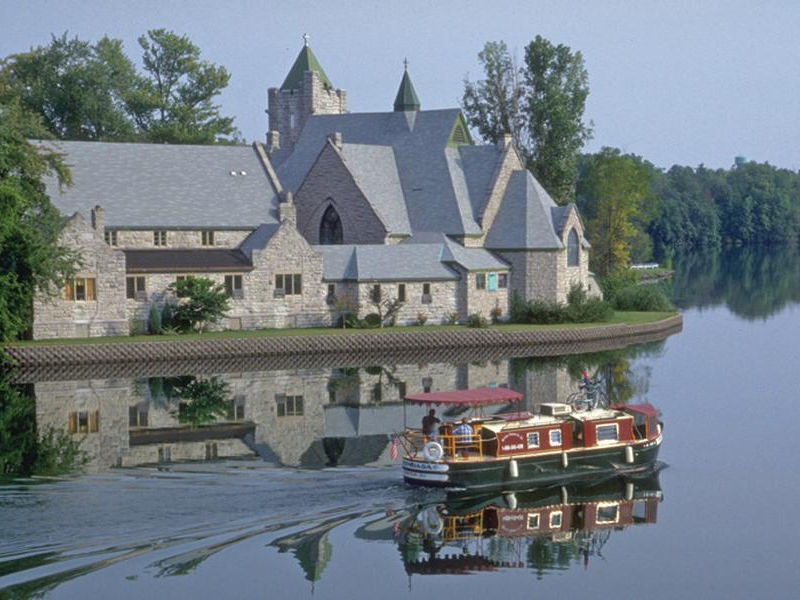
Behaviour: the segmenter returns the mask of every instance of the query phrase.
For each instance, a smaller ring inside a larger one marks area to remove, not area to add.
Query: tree
[[[135,133],[134,123],[127,111],[126,103],[138,81],[134,65],[124,53],[121,41],[104,37],[94,45],[76,38],[68,39],[66,33],[59,37],[53,36],[49,45],[11,56],[0,67],[0,75],[10,90],[20,97],[24,107],[41,116],[47,129],[60,139],[77,140],[131,140]]]
[[[188,38],[163,29],[154,29],[137,39],[143,50],[143,64],[147,75],[130,101],[129,105],[138,126],[147,140],[153,142],[211,144],[221,140],[223,136],[233,136],[238,140],[238,133],[233,124],[233,118],[220,116],[218,105],[213,104],[213,100],[228,84],[230,76],[224,67],[200,60],[200,50]]]
[[[29,138],[47,138],[48,134],[37,117],[24,109],[19,101],[0,81],[0,342],[16,339],[31,328],[33,298],[36,293],[48,294],[63,287],[64,280],[73,273],[78,256],[59,245],[59,236],[65,222],[46,195],[43,179],[47,174],[54,174],[62,185],[70,183],[70,175],[59,154],[50,149],[29,143]]]
[[[393,300],[388,297],[384,297],[381,286],[376,284],[372,288],[369,295],[370,303],[375,307],[379,325],[382,329],[387,322],[392,324],[404,302],[397,298]]]
[[[591,125],[583,123],[583,114],[588,93],[588,75],[580,52],[573,52],[563,44],[555,45],[538,35],[525,49],[524,67],[517,68],[504,42],[488,42],[478,57],[487,79],[472,83],[466,79],[462,105],[469,124],[477,129],[482,138],[495,142],[502,134],[511,134],[529,169],[558,202],[563,204],[571,200],[574,194],[578,154],[585,141],[591,138]]]
[[[171,284],[168,289],[174,292],[180,300],[173,313],[172,319],[176,327],[182,331],[188,331],[194,329],[202,333],[208,325],[219,321],[229,309],[229,296],[224,286],[209,279],[188,276]]]
[[[635,157],[620,154],[620,150],[606,147],[596,154],[589,157],[578,191],[580,209],[587,223],[587,229],[592,247],[592,268],[600,276],[613,275],[629,266],[632,246],[644,232],[635,226],[635,222],[645,211],[644,205],[653,199],[650,183],[651,177],[649,170]]]

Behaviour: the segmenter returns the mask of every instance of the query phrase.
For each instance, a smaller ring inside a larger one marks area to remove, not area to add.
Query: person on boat
[[[471,426],[470,426],[466,417],[464,417],[458,425],[453,428],[452,433],[454,437],[457,449],[459,449],[463,457],[468,456],[468,449],[472,442],[473,430]]]
[[[430,409],[428,415],[424,416],[422,420],[422,431],[424,436],[431,439],[435,439],[438,431],[438,426],[441,421],[434,415],[436,414],[434,409]]]

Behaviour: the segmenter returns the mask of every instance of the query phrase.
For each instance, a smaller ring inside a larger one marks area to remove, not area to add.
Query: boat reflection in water
[[[568,569],[572,564],[581,563],[587,568],[591,556],[600,556],[612,533],[633,525],[656,523],[658,505],[662,498],[657,468],[651,472],[634,477],[618,476],[594,481],[491,496],[466,496],[451,492],[443,503],[421,507],[401,526],[397,541],[408,574],[463,574],[507,568],[532,568],[540,577],[547,571]]]

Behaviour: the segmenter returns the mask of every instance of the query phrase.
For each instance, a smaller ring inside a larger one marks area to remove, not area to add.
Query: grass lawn
[[[234,339],[258,337],[287,336],[344,335],[394,333],[406,333],[444,331],[470,331],[465,325],[425,325],[423,326],[404,326],[369,329],[345,329],[328,327],[210,332],[199,334],[152,336],[148,335],[59,339],[11,342],[7,345],[19,347],[42,345],[97,344],[116,343],[190,341],[220,339]],[[629,312],[617,311],[611,320],[606,322],[548,325],[504,324],[493,325],[486,329],[511,332],[596,327],[620,324],[636,325],[656,322],[677,314],[676,312]]]

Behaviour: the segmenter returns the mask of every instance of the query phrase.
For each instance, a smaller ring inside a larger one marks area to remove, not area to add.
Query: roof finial
[[[310,35],[308,33],[304,33],[302,37],[303,37],[304,42],[304,46],[307,47],[309,46]]]
[[[408,62],[407,57],[405,57],[403,62],[404,66],[404,70],[407,71],[408,69]]]

